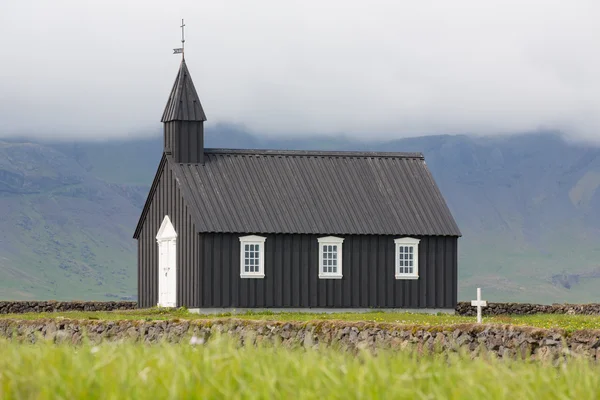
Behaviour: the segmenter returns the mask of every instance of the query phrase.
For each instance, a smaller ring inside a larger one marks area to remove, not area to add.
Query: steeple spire
[[[203,133],[203,122],[206,121],[206,116],[195,88],[184,57],[182,56],[181,64],[161,119],[164,124],[164,152],[172,156],[175,162],[184,163],[203,163],[204,146]],[[185,41],[183,29],[185,25],[182,19],[182,47]],[[183,53],[183,48],[175,49],[175,53]]]
[[[162,117],[161,122],[166,122],[178,120],[183,121],[206,121],[206,117],[185,61],[183,58],[177,75]]]

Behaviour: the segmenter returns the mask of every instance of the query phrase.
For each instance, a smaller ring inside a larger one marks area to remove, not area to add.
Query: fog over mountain
[[[311,0],[282,2],[273,0],[211,2],[142,0],[97,2],[24,0],[3,3],[0,15],[1,58],[0,91],[0,137],[23,135],[32,137],[94,139],[141,137],[156,129],[181,57],[170,53],[180,45],[180,20],[186,18],[186,58],[211,125],[225,121],[242,124],[261,135],[289,137],[307,132],[317,135],[336,134],[383,139],[436,134],[467,134],[484,135],[558,129],[570,137],[597,140],[600,129],[600,52],[596,51],[600,38],[600,3],[592,0],[532,0],[524,2],[515,0],[404,1]]]

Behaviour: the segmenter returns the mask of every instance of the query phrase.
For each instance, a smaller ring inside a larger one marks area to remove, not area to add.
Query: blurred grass
[[[200,399],[211,398],[238,399],[242,398],[265,399],[364,399],[369,398],[416,399],[596,399],[600,390],[600,367],[582,359],[571,360],[557,367],[539,362],[497,360],[487,357],[471,360],[467,357],[455,354],[443,356],[417,356],[404,353],[382,351],[376,355],[366,352],[355,354],[328,349],[312,350],[259,346],[238,347],[222,338],[214,338],[207,345],[193,346],[189,344],[170,345],[165,343],[153,345],[107,343],[94,347],[87,345],[73,347],[43,343],[23,345],[0,341],[0,399]]]
[[[409,325],[449,325],[475,322],[477,318],[444,314],[430,315],[432,314],[388,312],[377,311],[360,313],[299,313],[250,312],[235,314],[202,315],[191,313],[184,309],[167,309],[154,308],[148,309],[107,312],[75,312],[8,314],[0,315],[0,319],[9,319],[32,320],[50,318],[55,318],[113,320],[160,320],[183,319],[200,319],[235,318],[257,320],[299,321],[325,320],[360,321],[390,323]],[[483,322],[487,323],[517,325],[551,329],[563,329],[569,332],[584,329],[600,329],[600,315],[534,314],[536,315],[484,317]]]

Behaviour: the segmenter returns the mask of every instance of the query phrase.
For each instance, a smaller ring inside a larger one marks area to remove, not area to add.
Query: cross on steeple
[[[180,26],[182,31],[182,41],[181,39],[182,45],[182,57],[184,60],[184,45],[185,41],[184,34],[184,28],[185,26],[183,18],[182,21],[182,25]]]
[[[182,55],[182,60],[185,60],[184,53],[184,42],[185,44],[184,29],[185,25],[184,23],[184,19],[182,19],[182,25],[180,26],[182,33],[182,37],[181,41],[182,43],[182,47],[173,49],[174,51],[173,55],[174,54],[178,54],[181,53]]]

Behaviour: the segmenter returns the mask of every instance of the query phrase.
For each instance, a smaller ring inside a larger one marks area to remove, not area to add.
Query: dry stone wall
[[[220,335],[230,336],[241,344],[278,343],[286,347],[317,348],[331,346],[345,350],[369,349],[376,351],[382,348],[413,351],[419,353],[464,351],[474,357],[484,353],[492,353],[501,358],[528,358],[555,361],[572,356],[579,356],[600,361],[600,330],[583,330],[568,334],[561,330],[550,330],[519,326],[501,325],[482,325],[468,324],[430,327],[358,322],[323,321],[295,322],[253,321],[233,319],[178,321],[107,321],[58,319],[30,320],[0,319],[0,338],[18,342],[34,342],[41,340],[78,345],[87,340],[93,343],[105,341],[127,341],[149,343],[163,342],[203,344]]]
[[[0,301],[0,314],[20,313],[43,312],[83,311],[102,311],[125,310],[133,309],[137,308],[137,303],[129,301],[86,302],[82,301],[70,301],[66,302],[52,301]]]
[[[487,307],[482,308],[483,315],[491,316],[512,314],[513,315],[525,315],[542,313],[553,314],[569,314],[596,315],[600,315],[600,304],[596,303],[586,304],[559,304],[545,305],[522,303],[488,303]],[[470,302],[458,302],[456,309],[456,314],[466,316],[476,316],[476,308],[471,306]]]

